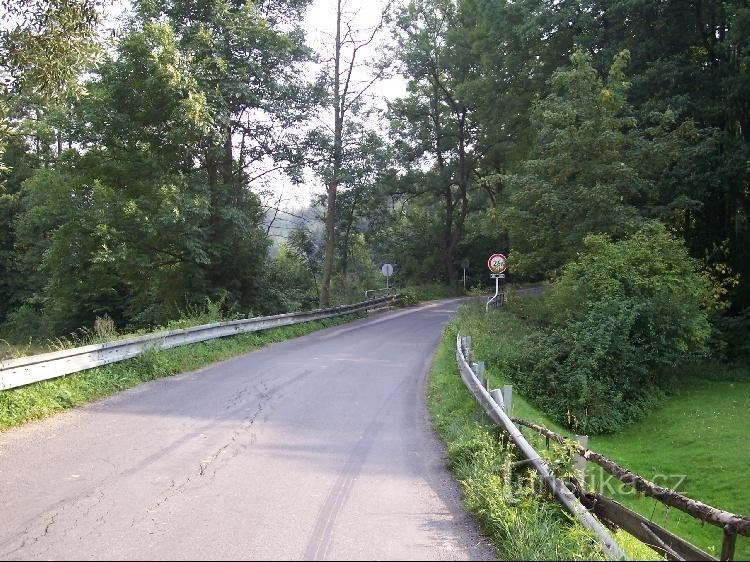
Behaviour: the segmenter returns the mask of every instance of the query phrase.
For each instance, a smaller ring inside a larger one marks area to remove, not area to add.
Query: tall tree
[[[33,133],[37,156],[44,147],[41,132],[50,122],[42,122],[41,118],[61,104],[68,96],[81,94],[79,75],[93,63],[100,51],[97,33],[102,16],[102,3],[91,0],[1,0],[0,6],[0,138],[0,322],[4,320],[8,312],[19,303],[19,288],[23,286],[17,271],[15,224],[21,208],[21,184],[43,160],[27,151],[26,143],[29,133]]]
[[[574,257],[579,250],[586,235],[599,232],[621,237],[637,226],[639,214],[636,207],[642,202],[646,183],[626,155],[639,140],[634,119],[627,114],[626,97],[629,84],[623,73],[628,59],[627,52],[620,53],[613,63],[605,84],[592,67],[590,56],[578,50],[571,58],[572,68],[558,69],[551,79],[551,93],[532,108],[532,125],[537,134],[529,159],[523,162],[518,171],[507,178],[510,188],[509,203],[503,213],[504,221],[510,233],[514,271],[528,275],[552,272]]]
[[[326,189],[325,225],[326,231],[323,272],[319,302],[322,307],[328,306],[336,251],[336,226],[337,196],[342,185],[346,185],[345,170],[350,147],[358,145],[359,139],[354,137],[362,130],[355,118],[361,109],[371,88],[383,75],[385,66],[378,67],[372,75],[362,75],[361,69],[364,59],[384,25],[390,9],[390,3],[386,4],[375,24],[367,27],[359,27],[357,11],[349,6],[347,0],[336,0],[335,33],[331,47],[332,56],[326,69],[323,82],[327,93],[325,104],[332,112],[333,121],[330,135],[321,135],[319,140],[327,154],[324,165],[320,170]]]
[[[460,29],[456,25],[456,6],[452,0],[415,0],[401,10],[397,22],[396,34],[399,47],[400,70],[408,80],[408,97],[392,102],[390,109],[395,147],[402,155],[401,164],[405,172],[403,185],[411,184],[413,188],[436,199],[442,206],[442,224],[439,244],[442,255],[442,267],[446,280],[453,285],[457,281],[456,250],[462,240],[470,201],[469,191],[475,186],[477,160],[474,150],[478,133],[472,112],[463,95],[462,86],[470,79],[475,67]]]
[[[161,0],[157,2],[141,2],[139,10],[144,18],[167,18],[174,29],[178,43],[190,62],[191,70],[205,96],[212,123],[195,153],[206,176],[210,197],[209,225],[210,241],[210,286],[235,294],[248,296],[258,291],[256,269],[261,269],[245,252],[245,243],[250,241],[248,226],[239,210],[258,205],[249,189],[249,182],[269,167],[279,167],[292,170],[299,159],[293,148],[300,140],[293,137],[294,126],[304,118],[307,108],[299,79],[300,65],[307,55],[297,23],[306,0],[295,0],[254,4],[229,0],[213,0],[209,2],[194,0]]]
[[[686,168],[676,165],[666,167],[658,184],[666,205],[670,205],[670,197],[690,204],[673,205],[672,219],[684,236],[693,254],[721,267],[727,265],[741,276],[733,298],[737,309],[750,306],[750,250],[745,242],[750,234],[750,170],[747,165],[750,154],[750,84],[750,8],[746,1],[695,0],[652,3],[620,0],[606,3],[607,26],[600,31],[598,39],[600,56],[619,48],[628,48],[632,54],[632,102],[642,121],[647,121],[650,112],[672,110],[678,124],[688,120],[696,125],[690,135],[697,137],[700,152],[693,150]]]
[[[291,170],[297,163],[294,138],[284,134],[304,115],[298,64],[306,57],[301,35],[294,25],[301,4],[295,2],[254,5],[218,0],[214,2],[141,2],[115,50],[86,84],[89,94],[75,104],[67,125],[74,141],[70,150],[26,182],[25,207],[18,224],[19,248],[29,283],[22,296],[25,304],[11,319],[13,325],[23,327],[23,319],[36,315],[48,320],[53,332],[90,323],[95,315],[110,314],[120,325],[141,326],[168,321],[184,305],[210,296],[239,311],[266,310],[263,297],[268,240],[261,226],[263,215],[257,196],[250,190],[253,178],[276,166]]]

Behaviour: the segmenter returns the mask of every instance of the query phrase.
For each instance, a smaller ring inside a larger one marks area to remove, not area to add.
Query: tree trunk
[[[222,204],[219,182],[219,165],[215,157],[213,142],[209,141],[206,148],[205,163],[210,202],[208,219],[209,223],[209,250],[210,260],[208,266],[208,280],[210,285],[210,289],[216,288],[220,283],[220,272],[221,268],[219,247],[221,242],[221,231],[220,211]]]
[[[446,211],[443,238],[443,259],[444,269],[448,282],[452,285],[457,279],[457,275],[453,261],[455,248],[454,241],[454,203],[453,199],[452,186],[448,185],[444,191],[444,195]]]
[[[466,152],[466,109],[462,107],[461,111],[457,115],[459,139],[459,161],[457,182],[459,190],[458,198],[459,208],[458,216],[454,220],[449,256],[450,262],[447,269],[449,282],[453,288],[456,284],[458,279],[457,271],[454,261],[456,248],[463,238],[465,221],[468,213],[468,196],[469,174]]]
[[[341,0],[337,0],[336,36],[335,43],[334,66],[334,142],[332,160],[332,176],[327,183],[327,202],[325,219],[326,225],[326,238],[324,260],[323,277],[320,295],[320,305],[323,309],[329,305],[330,295],[330,287],[333,271],[335,244],[336,199],[342,160],[343,106],[341,96],[340,70],[341,60]]]
[[[323,277],[320,294],[320,305],[323,309],[329,305],[330,295],[330,287],[333,269],[333,262],[335,247],[335,210],[338,182],[334,180],[330,182],[327,188],[327,209],[325,218],[326,230],[326,236]]]
[[[350,206],[348,212],[348,216],[346,222],[346,227],[344,232],[343,249],[341,264],[341,270],[343,275],[346,276],[348,269],[348,265],[350,254],[350,247],[351,233],[354,225],[356,208],[359,201],[359,193],[355,192]]]
[[[232,184],[233,178],[233,154],[232,131],[231,122],[226,128],[223,148],[221,178],[225,186]]]

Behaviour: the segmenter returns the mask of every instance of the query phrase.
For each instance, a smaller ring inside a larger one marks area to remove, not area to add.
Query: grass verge
[[[727,380],[726,365],[704,364],[702,378],[696,369],[687,369],[676,378],[668,400],[641,421],[616,434],[590,436],[589,447],[608,456],[621,465],[659,484],[677,488],[680,492],[718,508],[744,514],[750,513],[750,499],[744,481],[750,461],[750,448],[747,441],[747,429],[750,425],[750,381]],[[462,334],[472,335],[474,358],[486,361],[487,373],[495,388],[510,382],[504,367],[508,358],[517,351],[523,337],[534,329],[534,325],[502,309],[487,315],[481,305],[471,305],[463,308],[457,322]],[[590,463],[587,472],[587,481],[591,488],[619,501],[716,557],[720,554],[722,533],[720,528],[699,522],[678,510],[668,509],[657,501],[638,494]],[[513,394],[513,416],[534,421],[569,437],[569,432],[552,422],[518,393]],[[735,560],[750,560],[750,538],[738,537]],[[652,551],[634,558],[641,559],[654,556]],[[535,302],[524,302],[521,306],[534,307]],[[714,377],[711,370],[721,371]]]
[[[497,428],[483,423],[483,416],[473,398],[465,388],[458,372],[454,354],[457,322],[450,322],[446,328],[433,365],[429,390],[428,402],[435,427],[447,448],[449,467],[463,488],[466,508],[477,516],[485,533],[495,543],[500,559],[509,560],[602,560],[603,556],[587,531],[572,520],[559,504],[539,492],[539,482],[534,477],[535,473],[524,470],[511,470],[514,454],[512,446],[502,444]]]
[[[320,329],[345,323],[366,315],[361,313],[346,316],[314,321],[203,342],[161,351],[148,351],[131,359],[54,379],[0,392],[0,431],[105,397],[143,382],[197,369],[211,363],[245,353],[269,344],[304,335]]]
[[[684,494],[718,508],[742,514],[750,514],[750,497],[746,484],[747,469],[750,464],[750,449],[747,432],[750,427],[750,382],[708,380],[690,377],[679,381],[668,401],[642,421],[615,435],[590,437],[590,447],[658,484],[677,489]],[[602,472],[597,466],[590,466],[588,478],[593,487],[635,510],[718,558],[721,552],[722,530],[712,525],[705,524],[677,510],[667,508],[655,500],[639,495]],[[735,560],[750,560],[750,538],[738,536]]]

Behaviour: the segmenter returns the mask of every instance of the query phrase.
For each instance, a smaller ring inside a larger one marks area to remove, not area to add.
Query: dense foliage
[[[485,257],[494,251],[510,251],[513,275],[535,279],[554,274],[579,251],[583,237],[593,232],[625,237],[650,218],[662,221],[685,240],[692,256],[721,272],[716,280],[726,283],[735,313],[748,306],[750,263],[744,241],[748,236],[748,139],[746,91],[750,83],[745,62],[750,50],[750,10],[741,2],[644,2],[624,0],[586,1],[550,3],[542,0],[504,1],[465,0],[457,3],[421,0],[407,4],[398,23],[403,75],[409,80],[409,97],[392,104],[393,145],[400,163],[385,180],[391,193],[409,209],[394,216],[392,227],[397,232],[405,217],[426,217],[410,235],[388,245],[388,257],[408,254],[411,248],[432,248],[422,260],[434,264],[428,273],[401,257],[413,275],[455,278],[444,258],[450,232],[459,233],[451,267],[469,257],[471,275],[482,274]],[[483,236],[472,237],[468,227],[459,228],[466,207],[465,223],[483,224]]]
[[[571,58],[573,68],[555,71],[550,81],[551,92],[531,108],[531,121],[536,134],[530,155],[520,166],[517,172],[507,177],[510,190],[509,205],[502,214],[512,241],[513,269],[519,273],[534,276],[556,270],[573,258],[581,248],[583,239],[590,233],[607,233],[621,237],[638,225],[638,212],[635,205],[642,198],[645,184],[628,153],[639,140],[632,118],[626,114],[626,95],[629,84],[624,77],[624,68],[629,58],[627,52],[620,53],[614,61],[605,84],[592,67],[589,55],[577,50]]]
[[[698,263],[689,257],[683,243],[671,237],[660,223],[650,223],[633,235],[614,243],[601,234],[585,237],[583,252],[565,267],[557,283],[543,299],[536,320],[541,324],[539,330],[527,338],[509,367],[509,375],[522,392],[555,421],[580,433],[613,432],[642,417],[662,396],[659,380],[659,366],[676,366],[692,355],[704,352],[711,332],[706,307],[711,297],[710,285],[698,269]]]
[[[97,316],[109,315],[120,327],[136,328],[166,323],[191,304],[207,297],[223,304],[228,311],[248,313],[254,310],[273,312],[263,295],[268,283],[269,240],[263,227],[264,213],[258,196],[250,189],[250,176],[268,160],[276,166],[286,165],[292,175],[299,156],[291,149],[294,133],[284,133],[300,118],[306,104],[295,69],[306,57],[299,33],[285,24],[291,4],[261,9],[219,0],[212,3],[136,2],[135,12],[114,48],[85,83],[87,94],[47,108],[48,117],[11,91],[8,98],[18,107],[5,156],[9,168],[2,184],[4,213],[9,213],[1,256],[4,279],[4,305],[0,311],[8,336],[55,335],[92,323]],[[30,109],[36,109],[36,122],[24,117]],[[35,153],[23,138],[28,136],[37,144]]]
[[[544,0],[405,0],[378,11],[379,21],[359,22],[353,3],[336,3],[342,31],[330,51],[312,54],[302,30],[305,0],[273,2],[139,0],[108,44],[94,42],[108,7],[87,1],[27,0],[0,4],[12,17],[0,33],[1,72],[8,81],[0,99],[0,337],[22,339],[31,334],[58,335],[107,314],[122,329],[167,323],[193,302],[221,302],[225,313],[276,312],[355,298],[382,283],[378,265],[392,262],[399,285],[438,282],[460,288],[465,269],[467,289],[488,283],[484,262],[492,251],[509,252],[512,278],[541,279],[559,276],[593,233],[624,241],[653,219],[665,225],[710,275],[714,293],[737,315],[750,304],[749,212],[750,158],[750,9],[742,1],[698,1],[581,0],[551,3]],[[293,183],[316,175],[328,192],[305,209],[284,215],[263,194],[273,171]],[[406,93],[377,114],[377,79],[391,72],[405,79]],[[746,324],[729,319],[713,335],[720,348]],[[391,41],[385,57],[373,61],[366,49],[380,41]],[[318,79],[304,81],[305,69],[314,59],[320,63]],[[272,238],[280,216],[286,216],[281,239]],[[366,76],[353,71],[369,64]]]

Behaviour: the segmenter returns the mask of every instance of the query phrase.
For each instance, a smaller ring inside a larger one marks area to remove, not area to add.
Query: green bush
[[[710,284],[698,271],[698,263],[689,257],[683,243],[673,238],[659,223],[650,223],[634,235],[617,243],[601,235],[586,237],[584,253],[566,266],[560,278],[543,300],[543,305],[548,311],[548,325],[527,338],[512,360],[510,375],[522,394],[530,398],[554,420],[579,433],[611,433],[642,417],[664,395],[658,379],[661,365],[675,366],[688,357],[704,352],[711,331],[705,306],[710,295]]]
[[[8,314],[6,321],[0,328],[0,332],[10,341],[14,343],[18,343],[26,341],[32,336],[44,338],[50,336],[49,328],[44,322],[42,313],[38,307],[27,303]]]

